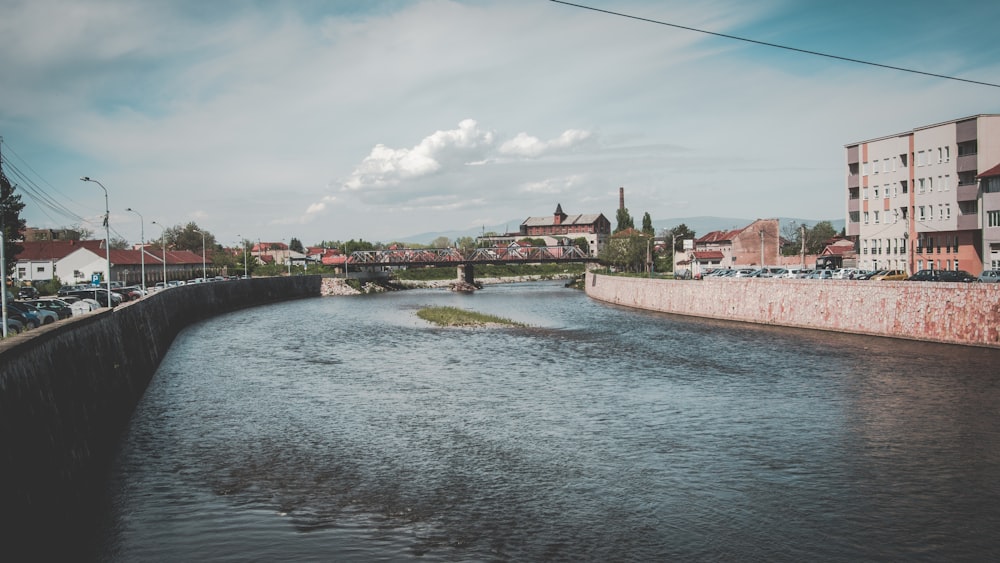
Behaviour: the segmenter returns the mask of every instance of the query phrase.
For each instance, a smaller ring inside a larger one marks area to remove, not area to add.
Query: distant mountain
[[[438,237],[446,237],[453,241],[458,238],[465,237],[476,237],[480,236],[485,232],[505,233],[509,231],[517,231],[525,218],[517,218],[509,221],[503,224],[491,225],[486,225],[463,230],[458,230],[427,232],[413,235],[402,238],[397,242],[406,242],[422,244],[426,245]]]
[[[716,230],[732,230],[745,227],[752,223],[754,219],[701,216],[657,220],[653,220],[653,226],[658,236],[663,229],[671,229],[683,223],[699,237]],[[461,237],[478,237],[484,232],[504,233],[517,230],[522,222],[523,218],[511,220],[503,224],[489,225],[471,229],[427,232],[404,237],[393,242],[405,242],[422,244],[426,245],[438,237],[446,237],[452,241]],[[791,218],[778,218],[782,228],[793,221],[798,225],[812,226],[823,220]],[[844,219],[827,219],[838,233],[846,226]],[[637,227],[641,227],[641,216],[638,220]]]

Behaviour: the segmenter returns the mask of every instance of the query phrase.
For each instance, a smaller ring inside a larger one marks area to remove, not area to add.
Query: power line
[[[549,0],[553,2],[573,7],[616,16],[675,28],[759,45],[848,62],[927,76],[992,87],[1000,88],[1000,84],[986,82],[967,79],[878,63],[815,51],[783,45],[700,29],[643,17],[607,10],[560,0]]]

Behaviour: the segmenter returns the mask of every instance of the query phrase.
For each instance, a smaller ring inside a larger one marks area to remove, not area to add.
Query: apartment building
[[[863,269],[898,269],[910,272],[927,268],[963,270],[976,274],[991,267],[1000,267],[1000,182],[991,179],[1000,161],[1000,115],[984,114],[916,128],[910,131],[846,145],[847,175],[846,234],[857,242],[859,267]]]

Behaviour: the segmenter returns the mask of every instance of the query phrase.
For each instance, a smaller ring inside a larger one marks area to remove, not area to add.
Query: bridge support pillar
[[[474,275],[474,266],[470,263],[465,263],[467,264],[462,264],[457,267],[457,278],[459,281],[463,281],[470,284],[475,284]]]

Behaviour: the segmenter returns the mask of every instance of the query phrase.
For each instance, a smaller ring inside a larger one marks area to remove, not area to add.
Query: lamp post
[[[104,220],[106,235],[105,243],[106,251],[107,274],[106,278],[107,300],[107,306],[110,308],[113,304],[111,296],[111,288],[110,284],[111,280],[110,240],[108,193],[106,187],[98,181],[85,176],[80,178],[81,181],[95,183],[101,187],[105,194],[106,210]]]
[[[192,230],[195,232],[201,234],[203,243],[203,250],[202,254],[203,260],[203,274],[202,281],[207,282],[206,256],[205,243],[205,232],[195,229]]]
[[[240,243],[243,251],[244,257],[244,278],[249,278],[248,269],[247,245],[245,240],[238,234],[238,238],[240,239]]]
[[[125,210],[134,213],[140,217],[141,235],[140,255],[141,261],[141,290],[144,296],[146,292],[146,278],[144,260],[145,249],[144,230],[144,218],[140,213],[131,208]]]
[[[160,224],[155,221],[150,222],[156,225],[161,229],[161,245],[162,257],[163,279],[163,289],[167,289],[167,273],[166,262],[165,239],[165,228]]]

